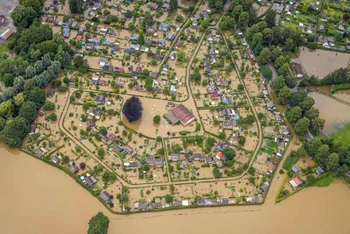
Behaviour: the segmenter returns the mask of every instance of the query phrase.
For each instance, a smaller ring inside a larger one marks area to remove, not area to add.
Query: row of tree
[[[326,137],[316,137],[305,143],[304,147],[309,156],[312,156],[315,160],[317,162],[324,168],[329,171],[332,171],[336,169],[338,165],[341,173],[343,174],[348,172],[350,167],[350,149],[344,146],[341,140],[338,140]]]
[[[300,136],[304,136],[309,129],[312,133],[317,134],[324,126],[325,120],[319,117],[319,110],[312,106],[316,103],[312,97],[307,96],[306,92],[296,92],[291,94],[290,103],[291,108],[287,110],[285,114],[288,120],[295,128],[295,132]]]
[[[318,79],[318,78],[314,76],[308,77],[303,78],[303,79],[300,84],[300,86],[308,86],[313,85],[311,86],[324,85],[328,85],[337,84],[350,83],[350,68],[340,68],[336,70],[331,72],[322,79]]]

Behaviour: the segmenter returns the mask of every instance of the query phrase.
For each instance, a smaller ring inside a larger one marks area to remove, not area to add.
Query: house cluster
[[[125,146],[123,145],[117,140],[115,145],[111,148],[113,151],[123,155],[134,155],[136,153],[132,147],[128,145]],[[135,164],[131,164],[131,167],[134,166],[135,166]],[[128,166],[129,168],[130,166],[130,165]]]
[[[216,101],[220,102],[225,105],[231,105],[233,101],[233,97],[234,93],[230,93],[231,95],[226,94],[220,91],[220,87],[225,87],[229,85],[229,82],[226,80],[221,80],[219,79],[219,75],[216,75],[216,80],[214,79],[210,79],[207,85],[207,92],[209,96],[210,94],[210,98],[212,102],[211,104],[215,106],[216,105]]]
[[[135,210],[144,211],[151,209],[167,208],[171,206],[179,207],[183,206],[187,206],[191,205],[191,202],[188,200],[174,200],[171,204],[167,204],[165,200],[165,199],[157,197],[155,198],[154,198],[152,202],[147,203],[145,200],[140,200],[136,202],[134,202],[134,208]]]

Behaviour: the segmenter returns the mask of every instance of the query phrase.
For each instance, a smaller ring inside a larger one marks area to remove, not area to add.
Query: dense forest
[[[0,115],[0,139],[11,147],[17,147],[21,145],[23,139],[28,133],[31,125],[37,114],[37,110],[45,104],[46,95],[42,88],[46,86],[60,74],[61,68],[69,65],[74,52],[64,40],[62,36],[58,34],[54,35],[50,27],[39,22],[43,1],[39,0],[22,0],[21,5],[17,6],[11,14],[12,19],[17,27],[17,31],[8,42],[8,48],[15,52],[17,56],[10,56],[7,54],[0,54],[0,80],[6,88],[1,94]],[[65,87],[62,86],[63,91]]]

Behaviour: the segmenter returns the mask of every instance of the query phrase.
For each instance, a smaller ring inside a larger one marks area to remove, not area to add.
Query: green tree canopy
[[[106,234],[108,233],[109,221],[108,217],[107,217],[101,212],[99,212],[99,213],[90,219],[89,224],[88,234]]]

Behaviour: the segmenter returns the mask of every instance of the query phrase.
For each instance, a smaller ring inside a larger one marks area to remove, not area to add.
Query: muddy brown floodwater
[[[315,49],[317,50],[310,50],[304,47],[301,47],[297,55],[299,62],[302,64],[309,76],[314,75],[321,79],[329,73],[339,68],[344,67],[350,64],[350,54],[346,53],[342,53],[333,51],[323,50]]]
[[[9,150],[1,145],[0,152],[0,176],[1,180],[0,199],[0,218],[1,233],[12,234],[42,234],[82,234],[87,232],[88,220],[100,210],[109,216],[110,220],[109,233],[122,233],[169,234],[188,233],[193,234],[220,233],[224,234],[229,233],[290,234],[301,233],[330,234],[328,233],[345,234],[350,233],[350,227],[348,223],[348,211],[350,207],[349,185],[337,181],[327,188],[308,188],[277,205],[273,204],[273,198],[267,200],[263,206],[249,206],[193,209],[141,214],[124,216],[110,214],[100,202],[94,198],[67,175],[59,170],[16,150]]]
[[[315,101],[314,107],[320,111],[320,117],[326,120],[325,125],[322,131],[324,134],[329,135],[335,132],[339,129],[343,127],[350,122],[350,106],[340,102],[323,94],[321,94],[316,92],[312,92],[307,95],[312,97]]]

